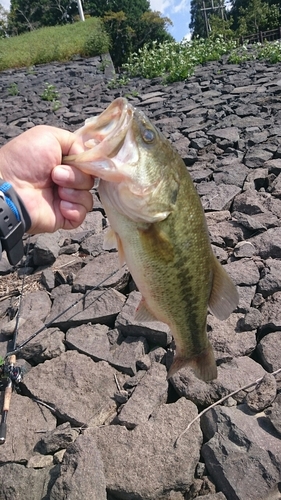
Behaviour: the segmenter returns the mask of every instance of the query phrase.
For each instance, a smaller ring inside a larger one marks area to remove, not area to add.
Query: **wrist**
[[[17,194],[10,183],[0,179],[0,258],[2,249],[6,251],[10,264],[14,265],[20,261],[24,253],[22,238],[23,234],[31,227],[31,219],[21,199]]]

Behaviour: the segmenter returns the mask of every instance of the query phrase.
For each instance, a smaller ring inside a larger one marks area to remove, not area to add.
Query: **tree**
[[[75,0],[41,0],[41,3],[36,0],[11,0],[11,9],[8,18],[8,31],[10,35],[16,35],[24,32],[33,30],[43,26],[51,26],[59,24],[63,24],[72,21],[72,16],[77,13],[77,4]]]
[[[274,28],[278,26],[279,19],[279,9],[277,5],[270,5],[262,0],[249,0],[248,7],[239,7],[238,27],[237,32],[241,35],[245,35]]]
[[[111,12],[111,13],[124,12],[128,19],[139,19],[143,13],[149,10],[150,4],[148,0],[89,0],[85,0],[84,7],[85,12],[92,16],[101,17],[105,16],[106,13]]]
[[[278,5],[276,0],[234,0],[230,15],[233,17],[233,22],[232,29],[236,31],[240,35],[245,35],[260,31],[264,31],[269,29],[273,29],[280,25],[281,21],[280,1]]]
[[[166,31],[166,27],[170,24],[172,24],[169,18],[161,16],[159,12],[148,11],[143,13],[139,18],[135,18],[128,16],[122,11],[118,12],[109,12],[102,18],[106,29],[111,39],[111,45],[110,52],[115,68],[121,68],[122,64],[126,62],[131,52],[135,52],[145,44],[149,44],[156,40],[160,43],[167,40],[173,40],[173,37]]]
[[[0,38],[3,38],[7,36],[8,20],[8,13],[0,3]]]

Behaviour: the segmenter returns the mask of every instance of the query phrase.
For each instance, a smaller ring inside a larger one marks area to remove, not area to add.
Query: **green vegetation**
[[[272,64],[274,64],[281,61],[281,42],[276,41],[274,42],[266,42],[263,44],[258,43],[250,45],[244,45],[238,47],[230,53],[228,60],[231,63],[235,63],[237,64],[245,62],[249,60],[266,60]]]
[[[11,96],[15,96],[19,94],[19,92],[18,85],[15,83],[11,83],[8,88],[8,94]]]
[[[0,38],[0,70],[12,68],[17,68],[25,66],[30,67],[36,64],[48,63],[54,61],[64,61],[69,60],[75,55],[79,54],[83,56],[95,56],[109,51],[109,36],[105,31],[102,22],[96,18],[90,18],[83,22],[79,22],[62,26],[47,27],[32,31],[21,35],[8,38]]]
[[[123,67],[130,77],[137,76],[141,76],[147,78],[152,78],[161,76],[167,82],[172,82],[187,79],[194,71],[196,65],[204,63],[208,61],[218,60],[222,55],[231,51],[237,44],[233,41],[226,41],[220,36],[215,39],[196,39],[190,42],[183,42],[179,43],[173,42],[165,42],[161,44],[154,42],[151,49],[146,45],[136,53],[132,54],[129,58],[128,62]]]
[[[109,49],[113,62],[116,68],[120,67],[127,59],[130,53],[136,51],[146,43],[156,40],[160,42],[174,39],[167,31],[167,27],[173,23],[166,17],[162,17],[161,12],[150,11],[150,4],[148,0],[108,0],[103,2],[99,0],[84,0],[83,5],[85,18],[94,17],[99,18],[110,40]],[[12,36],[19,35],[28,31],[32,32],[44,26],[50,26],[71,24],[78,20],[78,12],[76,0],[61,0],[53,2],[46,0],[11,0],[11,13],[0,12],[0,37],[7,35]],[[92,55],[93,46],[96,49],[96,32],[91,32],[85,48],[85,55]]]
[[[44,91],[43,92],[40,96],[42,100],[47,101],[52,103],[52,110],[55,111],[59,109],[61,105],[60,101],[59,100],[59,94],[57,90],[56,89],[55,85],[51,84],[50,84],[46,82]]]
[[[229,10],[229,1],[223,0],[204,0],[204,8],[201,0],[191,0],[191,21],[189,27],[193,33],[193,37],[199,36],[204,38],[212,34],[216,34],[220,33],[229,38],[236,38],[249,35],[261,31],[265,31],[277,28],[281,23],[281,7],[280,0],[231,0]]]

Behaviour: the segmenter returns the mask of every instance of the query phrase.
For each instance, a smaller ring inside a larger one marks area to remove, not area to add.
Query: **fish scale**
[[[140,321],[159,320],[168,324],[175,339],[176,353],[168,377],[184,366],[190,365],[198,377],[207,381],[217,377],[217,369],[213,351],[207,336],[206,327],[208,308],[220,319],[226,319],[238,304],[238,295],[233,283],[212,252],[203,208],[199,196],[183,161],[167,139],[153,126],[144,113],[133,107],[125,98],[118,98],[99,116],[76,132],[85,144],[85,153],[64,158],[63,162],[73,165],[85,172],[100,177],[99,194],[111,226],[105,242],[105,249],[117,245],[121,265],[125,261],[142,295],[142,299],[136,313],[136,319]]]

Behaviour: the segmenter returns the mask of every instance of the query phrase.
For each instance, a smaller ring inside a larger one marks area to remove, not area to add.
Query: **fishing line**
[[[108,275],[100,282],[95,286],[89,290],[81,297],[74,302],[56,316],[51,321],[46,323],[39,329],[35,332],[27,339],[18,346],[14,345],[13,350],[7,353],[6,357],[18,354],[23,347],[32,340],[43,331],[51,326],[62,316],[68,312],[71,309],[76,306],[79,302],[83,301],[94,291],[98,289],[104,283],[113,276],[118,273],[121,269],[125,267],[125,263],[122,267],[115,269],[112,273]],[[17,318],[19,322],[19,315]]]

